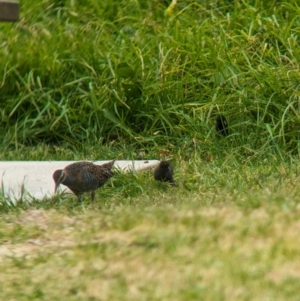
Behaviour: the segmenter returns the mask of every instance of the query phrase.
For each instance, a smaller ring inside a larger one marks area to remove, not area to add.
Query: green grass
[[[120,141],[141,147],[150,147],[168,142],[180,144],[183,137],[215,144],[215,138],[212,129],[215,116],[219,111],[229,118],[233,146],[249,144],[250,148],[267,150],[269,146],[298,154],[299,110],[298,106],[299,90],[299,49],[298,45],[299,25],[297,1],[179,1],[171,16],[165,14],[166,5],[160,1],[80,1],[52,1],[44,0],[21,3],[21,20],[15,24],[1,24],[0,74],[1,112],[0,136],[6,147],[16,148],[24,144],[30,145],[42,142],[53,144],[65,143],[79,148],[84,143],[90,144]]]
[[[63,193],[51,199],[24,201],[10,207],[1,196],[0,247],[0,266],[2,273],[0,299],[33,300],[209,300],[297,300],[299,295],[300,239],[298,234],[300,213],[299,164],[291,158],[290,163],[273,158],[260,164],[255,160],[240,161],[229,154],[221,159],[213,159],[209,164],[205,160],[175,161],[175,177],[179,187],[153,181],[152,172],[122,174],[118,172],[105,187],[97,191],[96,201],[92,204],[88,194],[80,204],[75,197]]]
[[[99,0],[72,1],[29,0],[21,2],[21,17],[19,23],[0,23],[0,160],[44,160],[169,159],[174,165],[178,188],[154,182],[152,172],[123,174],[118,172],[103,189],[98,190],[94,204],[87,195],[80,204],[73,195],[61,194],[43,201],[27,198],[26,192],[16,204],[0,193],[0,300],[203,300],[299,300],[300,257],[299,220],[300,215],[299,162],[299,5],[297,1],[195,1],[181,0],[169,15],[166,10],[170,1],[148,0]],[[223,114],[228,118],[230,135],[222,138],[215,133],[214,125],[216,114]]]

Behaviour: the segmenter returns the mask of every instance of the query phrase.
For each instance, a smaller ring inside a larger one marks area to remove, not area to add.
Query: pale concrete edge
[[[0,165],[1,169],[6,165],[4,171],[0,175],[0,194],[4,195],[4,200],[13,204],[15,204],[18,200],[22,200],[30,202],[35,199],[40,201],[53,197],[52,189],[41,187],[37,189],[40,191],[37,196],[36,190],[34,192],[30,192],[30,188],[26,188],[25,178],[28,176],[24,174],[23,181],[19,180],[15,185],[18,187],[11,188],[9,184],[7,190],[4,188],[7,186],[3,178],[6,172],[11,165],[15,165],[14,168],[18,168],[19,163],[24,163],[27,172],[30,165],[38,162],[41,164],[48,164],[46,174],[47,178],[48,180],[49,172],[48,174],[49,169],[53,170],[52,163],[57,166],[54,168],[58,168],[58,166],[66,164],[70,164],[77,161],[0,161]],[[159,164],[160,160],[141,160],[137,161],[121,160],[116,160],[114,165],[114,169],[116,169],[120,172],[141,172],[148,171],[153,169]],[[92,161],[96,164],[100,165],[110,161],[109,160],[101,161]],[[49,176],[49,182],[52,186],[52,180]],[[67,193],[70,191],[66,190],[62,193]]]

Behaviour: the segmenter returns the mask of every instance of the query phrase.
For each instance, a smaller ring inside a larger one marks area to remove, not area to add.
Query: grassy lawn
[[[15,206],[0,192],[0,300],[7,300],[214,300],[299,300],[300,258],[299,115],[300,25],[298,1],[202,1],[178,0],[174,8],[168,7],[171,1],[147,0],[71,0],[67,1],[29,0],[21,2],[21,17],[19,23],[0,23],[0,160],[45,160],[168,159],[174,166],[177,188],[154,181],[152,172],[122,174],[117,172],[103,189],[98,189],[94,204],[87,195],[80,204],[73,195],[63,194],[45,200],[21,199]],[[215,132],[214,122],[219,113],[227,117],[230,135],[223,137]]]
[[[152,172],[136,174],[117,174],[107,186],[97,192],[95,203],[91,203],[88,195],[80,205],[75,196],[63,195],[43,201],[32,200],[31,204],[24,202],[13,208],[3,204],[0,225],[0,265],[2,273],[0,295],[3,300],[185,300],[297,300],[299,295],[300,261],[300,189],[298,184],[300,164],[288,164],[270,160],[263,166],[255,162],[238,162],[232,159],[208,162],[199,160],[179,161],[175,166],[175,176],[179,187],[172,187],[167,184],[154,182]]]

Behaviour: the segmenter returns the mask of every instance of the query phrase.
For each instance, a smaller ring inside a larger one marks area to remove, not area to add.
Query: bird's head
[[[216,119],[216,122],[217,126],[222,127],[226,127],[228,126],[227,122],[226,117],[222,115],[218,115]]]
[[[60,169],[61,170],[57,170],[53,173],[53,177],[55,184],[55,194],[59,186],[63,181],[65,177],[65,175],[64,171]]]
[[[161,161],[160,163],[160,167],[165,170],[171,170],[171,166],[169,162],[165,161]]]

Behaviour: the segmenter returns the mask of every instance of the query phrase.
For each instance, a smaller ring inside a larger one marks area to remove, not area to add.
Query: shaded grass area
[[[168,1],[67,1],[31,0],[21,4],[21,21],[15,24],[1,24],[0,75],[1,114],[0,137],[7,147],[15,148],[40,142],[55,144],[64,143],[78,147],[83,143],[98,143],[118,141],[149,147],[168,142],[179,141],[187,137],[215,143],[211,128],[216,114],[220,112],[228,116],[233,146],[249,144],[251,149],[265,149],[277,145],[277,152],[288,151],[298,154],[299,110],[298,104],[299,92],[299,29],[298,6],[297,1],[179,1],[171,14],[165,14]]]

